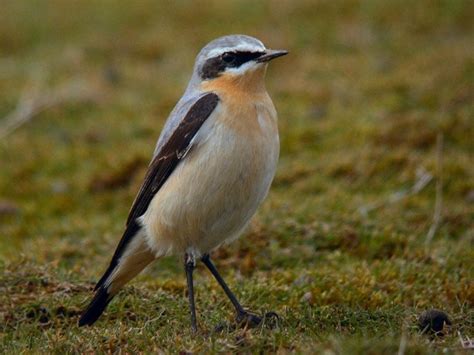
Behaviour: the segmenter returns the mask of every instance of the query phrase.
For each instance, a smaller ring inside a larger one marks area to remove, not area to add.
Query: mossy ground
[[[3,1],[0,14],[0,118],[13,110],[25,89],[37,85],[39,93],[80,79],[97,92],[96,102],[68,103],[48,109],[0,141],[0,192],[2,207],[0,218],[0,352],[129,352],[162,350],[166,352],[273,352],[394,353],[405,346],[408,353],[463,352],[457,333],[474,338],[473,237],[474,201],[474,7],[472,1],[218,1],[205,3],[141,1]],[[125,288],[94,327],[77,328],[78,315],[89,299],[91,287],[104,270],[119,239],[129,207],[140,184],[164,120],[186,85],[196,52],[211,39],[227,33],[245,33],[259,37],[272,48],[288,48],[292,54],[271,64],[266,82],[279,112],[282,148],[279,169],[270,194],[243,238],[215,253],[215,260],[241,301],[256,312],[275,311],[283,318],[277,329],[229,330],[214,334],[214,326],[233,317],[231,307],[210,275],[200,266],[195,276],[200,334],[191,335],[181,259],[163,259]],[[418,334],[416,316],[428,308],[439,308],[450,314],[454,325],[444,337],[431,338]],[[425,243],[435,210],[436,182],[442,180],[441,220],[431,244]],[[422,190],[390,203],[399,191],[409,191],[423,174],[434,177]],[[438,136],[443,136],[442,150],[435,148]]]

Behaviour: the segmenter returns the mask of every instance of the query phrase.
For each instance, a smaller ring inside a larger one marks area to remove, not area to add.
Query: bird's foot
[[[273,329],[279,324],[280,318],[277,313],[272,311],[266,313],[262,316],[257,315],[257,314],[246,311],[237,314],[236,322],[240,327],[253,328],[261,325],[265,325]]]
[[[237,314],[235,321],[230,323],[224,322],[217,325],[214,330],[217,334],[226,331],[233,331],[239,328],[255,328],[259,326],[265,326],[271,329],[273,329],[278,326],[281,319],[277,313],[272,311],[266,313],[262,316],[256,314],[248,311],[244,311]]]
[[[243,327],[252,328],[256,327],[261,324],[262,320],[262,317],[254,313],[248,312],[249,311],[245,311],[243,312],[239,312],[236,317],[236,322],[239,327]]]

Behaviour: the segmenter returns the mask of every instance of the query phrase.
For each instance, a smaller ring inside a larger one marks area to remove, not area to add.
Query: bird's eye
[[[227,52],[222,55],[222,57],[223,61],[227,63],[233,63],[236,58],[235,54],[230,52]]]

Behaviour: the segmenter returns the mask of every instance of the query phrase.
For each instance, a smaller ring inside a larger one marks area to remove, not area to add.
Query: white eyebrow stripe
[[[255,68],[264,64],[265,63],[258,63],[251,61],[249,61],[236,68],[227,68],[225,69],[225,73],[231,73],[229,74],[239,75],[243,74],[249,70],[250,70],[253,68]]]
[[[263,46],[254,46],[247,44],[242,44],[237,46],[229,47],[224,47],[216,48],[208,52],[207,57],[208,58],[216,57],[217,56],[230,51],[238,51],[259,52],[264,51],[267,49]]]

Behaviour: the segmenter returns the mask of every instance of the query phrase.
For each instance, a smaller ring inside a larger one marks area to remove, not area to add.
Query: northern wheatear
[[[205,46],[197,56],[192,77],[184,94],[171,113],[162,131],[142,186],[131,208],[124,232],[107,270],[95,287],[94,298],[79,320],[80,326],[93,324],[120,289],[154,260],[165,255],[183,255],[188,287],[192,329],[197,330],[193,286],[193,273],[196,259],[201,259],[219,283],[236,309],[238,322],[258,323],[260,318],[244,310],[217,271],[208,254],[215,248],[238,237],[246,226],[267,194],[276,170],[279,153],[279,141],[276,110],[266,90],[264,80],[267,65],[270,60],[285,55],[288,51],[266,49],[261,41],[247,35],[231,35],[218,38]]]

